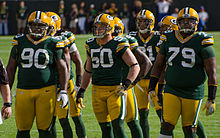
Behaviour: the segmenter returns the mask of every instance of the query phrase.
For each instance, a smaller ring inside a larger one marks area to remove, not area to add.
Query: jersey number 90
[[[34,50],[33,48],[24,48],[21,55],[21,59],[24,60],[29,61],[24,63],[23,61],[21,64],[23,68],[30,68],[34,65],[36,68],[40,69],[44,69],[46,68],[48,63],[49,63],[49,55],[47,50],[43,49],[39,49],[35,51]],[[45,57],[44,63],[39,64],[39,60],[40,54],[41,54],[45,55],[42,57]]]

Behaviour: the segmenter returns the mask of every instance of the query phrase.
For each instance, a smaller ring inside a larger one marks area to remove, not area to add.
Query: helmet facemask
[[[158,23],[159,29],[159,30],[161,34],[166,31],[170,31],[173,30],[171,26],[171,25],[162,24],[161,22]]]
[[[139,18],[138,20],[137,18],[136,24],[138,29],[140,33],[148,33],[146,32],[151,31],[151,28],[150,27],[153,22],[153,20],[151,19]]]
[[[28,25],[30,35],[37,39],[39,39],[45,36],[47,32],[48,26],[46,23],[42,23],[40,19],[35,19],[35,21],[33,22],[29,22]]]
[[[103,38],[107,33],[108,35],[108,32],[112,29],[109,24],[100,22],[97,22],[93,24],[93,29],[92,27],[93,35],[95,38]]]
[[[195,18],[181,18],[177,20],[178,27],[180,32],[186,33],[186,34],[195,32],[196,31],[196,27],[198,23],[197,19]]]

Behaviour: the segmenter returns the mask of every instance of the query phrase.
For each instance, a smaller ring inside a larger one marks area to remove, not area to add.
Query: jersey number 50
[[[109,68],[113,66],[114,62],[113,63],[112,53],[111,49],[103,48],[104,49],[98,48],[100,49],[92,49],[91,51],[92,63],[92,67],[94,68],[98,68],[100,66],[104,68]],[[109,62],[107,63],[106,64],[104,58],[106,53],[107,54],[108,60]],[[99,57],[98,55],[99,53]]]

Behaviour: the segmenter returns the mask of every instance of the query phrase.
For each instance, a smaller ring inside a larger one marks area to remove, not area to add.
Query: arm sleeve
[[[201,51],[201,53],[203,60],[213,57],[215,57],[215,55],[214,48],[211,46],[210,46],[203,48]]]
[[[73,53],[73,52],[77,51],[77,48],[75,43],[71,43],[73,44],[69,47],[69,53]]]
[[[129,48],[129,44],[127,39],[123,39],[123,40],[119,42],[116,49],[116,53],[120,56],[122,56],[123,55],[127,48]]]

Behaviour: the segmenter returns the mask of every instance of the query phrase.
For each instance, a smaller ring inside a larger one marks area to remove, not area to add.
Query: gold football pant
[[[18,88],[16,92],[15,111],[16,124],[19,131],[30,130],[32,127],[34,119],[36,116],[36,120],[37,128],[41,130],[47,130],[50,126],[52,122],[53,116],[55,110],[56,92],[56,85],[50,85],[52,86],[45,87],[38,89],[20,89]]]
[[[59,120],[60,119],[65,118],[69,115],[68,114],[70,110],[70,116],[73,117],[80,116],[80,110],[81,109],[77,108],[76,103],[75,93],[76,93],[74,89],[74,84],[72,79],[70,80],[69,80],[67,92],[68,94],[69,103],[68,104],[65,108],[61,108],[60,106],[62,103],[62,101],[57,101],[56,106],[56,112]],[[58,95],[57,98],[59,95],[58,93]]]
[[[136,98],[134,93],[133,88],[128,90],[127,89],[126,98],[127,96],[126,101],[126,115],[125,119],[127,123],[128,122],[135,120],[138,120],[138,111]]]
[[[151,80],[147,79],[143,79],[139,81],[135,87],[135,94],[137,99],[138,107],[139,111],[141,109],[145,109],[149,110],[149,104],[148,95],[149,81]],[[155,105],[153,106],[155,106],[155,110],[158,110],[163,108],[158,104],[157,100],[158,102],[158,97],[156,98],[152,99],[156,101],[154,101]],[[156,90],[156,95],[158,92],[158,85],[157,83]]]
[[[123,119],[124,119],[125,115],[126,106],[125,104],[125,100],[124,96],[120,96],[116,95],[119,85],[115,86],[101,86],[93,85],[92,90],[92,100],[93,110],[97,119],[99,123],[109,122],[118,118]]]
[[[163,100],[163,117],[164,121],[169,123],[175,126],[177,122],[180,115],[181,115],[182,121],[182,126],[189,126],[191,125],[196,126],[198,120],[199,112],[201,106],[202,100],[187,99],[185,98],[179,97],[175,95],[168,93],[164,93]]]

